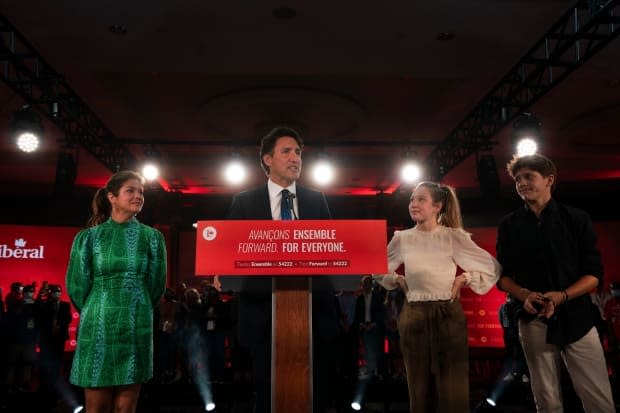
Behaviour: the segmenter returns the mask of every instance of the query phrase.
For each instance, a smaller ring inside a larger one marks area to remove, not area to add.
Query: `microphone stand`
[[[295,212],[294,206],[294,202],[293,201],[296,197],[296,195],[292,193],[288,196],[288,201],[289,207],[295,220],[299,220]]]

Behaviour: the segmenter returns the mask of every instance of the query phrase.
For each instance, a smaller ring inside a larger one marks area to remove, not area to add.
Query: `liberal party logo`
[[[217,231],[213,226],[209,226],[204,228],[202,234],[204,239],[208,241],[211,241],[215,239],[217,235]]]
[[[26,248],[28,242],[22,238],[18,238],[14,240],[14,249],[5,244],[0,244],[0,259],[16,258],[17,259],[44,259],[44,246],[40,245],[35,248]]]

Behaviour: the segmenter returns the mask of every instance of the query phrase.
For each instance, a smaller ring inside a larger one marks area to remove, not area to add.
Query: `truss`
[[[564,14],[551,28],[501,80],[428,156],[426,164],[432,178],[438,181],[458,164],[476,152],[490,149],[494,143],[491,139],[494,135],[535,102],[614,39],[619,34],[620,20],[620,0],[607,1],[581,0]]]
[[[45,116],[63,132],[68,145],[78,144],[84,148],[112,172],[135,166],[135,158],[128,148],[122,144],[66,82],[39,54],[5,17],[0,14],[0,79],[41,114]]]

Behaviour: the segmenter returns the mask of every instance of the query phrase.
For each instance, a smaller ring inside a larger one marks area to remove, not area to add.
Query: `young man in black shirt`
[[[596,246],[596,237],[588,214],[581,210],[558,203],[551,196],[556,177],[556,168],[552,161],[537,154],[513,159],[507,166],[508,172],[515,182],[517,192],[526,204],[502,219],[498,229],[497,256],[504,269],[497,286],[524,304],[519,323],[520,337],[530,372],[532,389],[538,412],[563,412],[560,379],[560,359],[564,360],[577,394],[583,403],[585,412],[615,412],[603,350],[595,327],[589,292],[602,282],[603,270],[599,252]]]

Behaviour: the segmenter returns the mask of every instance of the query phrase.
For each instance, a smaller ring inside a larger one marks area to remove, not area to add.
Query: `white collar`
[[[267,185],[270,199],[272,199],[280,195],[281,191],[284,189],[286,189],[293,194],[296,194],[296,182],[294,182],[289,186],[285,188],[275,183],[270,179],[269,178]]]

